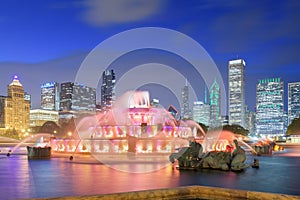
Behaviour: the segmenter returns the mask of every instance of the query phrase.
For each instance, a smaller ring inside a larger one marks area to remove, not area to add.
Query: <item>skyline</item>
[[[274,4],[270,1],[261,2],[233,1],[226,2],[222,1],[191,1],[187,3],[183,1],[142,1],[138,3],[134,0],[119,4],[115,1],[90,1],[32,1],[26,2],[2,1],[0,9],[0,24],[3,29],[0,39],[1,44],[0,65],[0,95],[7,95],[7,87],[16,73],[19,77],[25,91],[31,94],[33,108],[40,107],[40,85],[50,81],[63,82],[74,81],[76,73],[82,61],[93,48],[106,39],[118,33],[129,29],[149,26],[169,28],[183,33],[194,39],[205,48],[216,64],[221,73],[227,92],[228,84],[228,61],[238,57],[246,61],[245,73],[246,103],[250,110],[254,110],[255,102],[256,85],[260,79],[280,77],[284,80],[285,98],[287,100],[287,83],[300,81],[298,77],[300,73],[300,59],[296,56],[300,49],[300,31],[297,27],[300,15],[297,11],[300,7],[300,1],[285,1]],[[158,94],[153,94],[153,98],[166,91],[158,86],[153,86]],[[116,79],[126,69],[125,65],[116,69]],[[199,86],[199,96],[204,97],[204,84]],[[158,98],[164,103],[169,99]],[[100,93],[99,86],[96,93]],[[100,77],[103,72],[98,72]],[[181,89],[184,85],[178,85]],[[166,95],[170,99],[171,95]]]

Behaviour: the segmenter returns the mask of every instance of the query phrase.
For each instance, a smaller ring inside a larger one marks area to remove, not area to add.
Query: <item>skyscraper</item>
[[[107,70],[103,72],[102,77],[101,96],[101,107],[104,109],[111,108],[115,100],[115,84],[116,80],[115,79],[115,75],[114,70]]]
[[[181,105],[181,115],[182,119],[190,119],[191,117],[191,112],[189,108],[189,88],[186,80],[186,85],[182,88],[181,93],[182,100]]]
[[[96,89],[94,88],[89,87],[82,84],[75,83],[73,89],[72,104],[71,109],[77,111],[95,111],[96,107]]]
[[[193,105],[193,120],[199,123],[199,122],[208,126],[210,125],[210,105],[203,103],[205,102],[199,101],[195,101]]]
[[[299,117],[300,113],[300,82],[295,82],[291,83],[288,83],[288,124],[290,124],[295,118]]]
[[[220,88],[218,84],[215,80],[211,86],[210,89],[210,126],[212,127],[216,127],[220,126],[220,118],[221,116],[220,111],[221,113],[220,104],[221,101],[220,96]]]
[[[88,87],[84,85],[76,83],[68,82],[61,84],[60,101],[60,110],[63,111],[95,111],[96,103],[96,92],[95,88]]]
[[[31,95],[29,93],[25,92],[24,93],[24,100],[26,100],[30,102],[30,106],[31,104]]]
[[[54,110],[58,111],[59,109],[59,84],[55,82],[50,82],[43,84],[41,87],[41,108],[47,110]]]
[[[235,124],[240,125],[244,127],[245,125],[245,82],[244,73],[246,64],[244,60],[242,59],[236,59],[238,60],[233,60],[229,61],[228,79],[229,85],[229,96],[228,94],[229,100],[229,123],[231,124]]]
[[[72,105],[72,101],[73,89],[74,83],[70,82],[64,82],[66,83],[61,83],[60,96],[60,110],[64,111],[68,111],[71,110]]]
[[[256,134],[255,125],[256,125],[255,118],[255,112],[252,111],[248,109],[247,105],[245,108],[245,127],[243,127],[249,131],[249,134]]]
[[[1,128],[9,129],[13,129],[17,131],[19,134],[28,130],[30,126],[30,117],[29,119],[30,111],[30,103],[29,101],[24,99],[24,92],[23,87],[19,80],[17,76],[14,76],[12,83],[8,85],[8,95],[7,97],[3,97],[3,95],[0,99],[1,106],[1,123],[0,121]]]
[[[256,92],[256,121],[257,125],[256,128],[258,134],[265,135],[280,135],[284,134],[284,122],[283,118],[284,112],[284,87],[283,81],[279,78],[272,78],[260,80],[257,85]]]

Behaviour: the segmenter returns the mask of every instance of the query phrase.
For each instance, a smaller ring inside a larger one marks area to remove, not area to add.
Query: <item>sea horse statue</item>
[[[243,170],[243,169],[248,167],[248,166],[244,164],[244,163],[246,159],[246,155],[244,149],[242,149],[238,144],[238,142],[235,138],[234,142],[235,146],[235,150],[232,153],[232,158],[230,166],[232,171],[239,171]]]

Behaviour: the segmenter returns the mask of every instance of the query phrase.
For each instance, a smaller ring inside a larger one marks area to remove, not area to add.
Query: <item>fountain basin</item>
[[[50,159],[51,157],[51,147],[33,147],[27,146],[27,151],[28,159]]]

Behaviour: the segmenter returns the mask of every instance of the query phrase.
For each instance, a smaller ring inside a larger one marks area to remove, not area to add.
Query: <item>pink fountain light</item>
[[[79,140],[67,140],[57,139],[51,143],[53,151],[72,152],[76,151],[79,152],[106,153],[124,153],[128,152],[139,153],[170,153],[180,147],[188,145],[188,138],[195,137],[198,129],[205,135],[200,126],[196,123],[191,121],[185,122],[176,120],[166,109],[157,107],[151,107],[149,97],[148,91],[129,91],[116,100],[112,108],[98,113],[94,116],[83,117],[77,124],[77,131],[79,136]],[[184,140],[182,143],[177,140]]]
[[[229,131],[220,129],[216,129],[216,130],[209,130],[205,137],[202,144],[204,152],[217,151],[232,151],[235,147],[234,142],[235,138],[239,143],[239,145],[243,146],[245,150],[247,150],[251,152],[256,153],[256,151],[249,145],[242,140],[236,137],[235,134]]]

